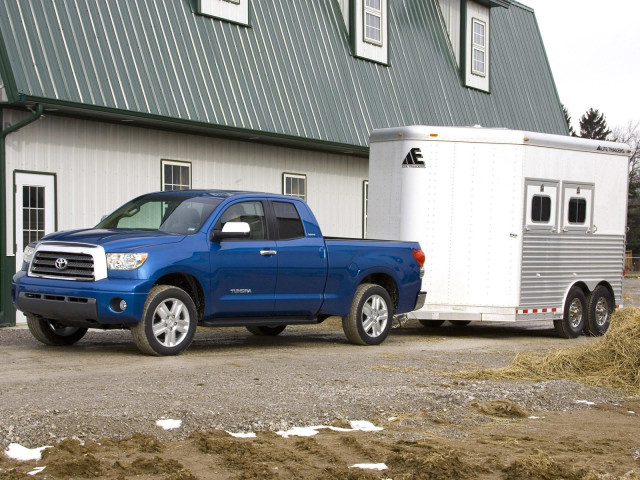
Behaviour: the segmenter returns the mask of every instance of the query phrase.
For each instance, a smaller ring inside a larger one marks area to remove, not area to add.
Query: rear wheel
[[[197,325],[197,314],[195,305],[192,299],[184,290],[173,286],[159,285],[152,288],[147,297],[141,321],[131,329],[134,341],[139,349],[146,354],[158,356],[176,355],[187,349],[194,337]]]
[[[563,318],[553,322],[557,333],[562,337],[567,338],[576,338],[582,333],[585,326],[587,314],[587,306],[585,294],[579,287],[573,287],[569,292],[565,304]]]
[[[389,294],[383,287],[373,284],[361,284],[356,290],[349,314],[342,318],[343,329],[349,342],[360,345],[378,345],[386,339],[391,328],[393,315],[393,305]]]
[[[599,286],[588,296],[587,320],[584,328],[587,335],[594,336],[600,336],[607,332],[610,325],[610,317],[613,311],[614,306],[611,294],[607,288],[603,286]]]
[[[257,336],[276,336],[286,329],[286,325],[279,325],[277,326],[246,326],[246,329],[253,334]]]
[[[427,328],[437,328],[444,324],[444,320],[419,320],[422,326],[426,327]]]
[[[61,324],[54,320],[50,320],[31,316],[26,316],[28,327],[32,335],[39,341],[44,344],[52,346],[66,346],[74,344],[82,338],[87,333],[87,328],[67,326]]]

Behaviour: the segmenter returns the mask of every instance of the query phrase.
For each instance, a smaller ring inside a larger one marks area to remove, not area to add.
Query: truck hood
[[[123,252],[139,250],[147,246],[176,243],[181,241],[186,237],[183,235],[169,234],[158,231],[132,230],[98,229],[84,229],[53,233],[44,237],[40,241],[49,241],[82,243],[98,245],[102,246],[107,252]]]

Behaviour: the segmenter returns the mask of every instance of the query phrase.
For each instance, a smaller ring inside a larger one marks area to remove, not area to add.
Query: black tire
[[[609,328],[611,315],[614,309],[614,303],[610,292],[605,286],[599,286],[588,296],[587,303],[587,320],[584,329],[585,333],[590,336],[602,336]]]
[[[383,287],[373,284],[362,284],[356,289],[349,314],[342,318],[343,329],[349,343],[360,345],[377,345],[383,342],[388,335],[392,325],[393,313],[393,305],[389,294]]]
[[[470,324],[472,322],[470,321],[450,321],[451,324],[458,327],[464,327]]]
[[[563,318],[558,320],[554,320],[554,326],[558,335],[564,338],[577,338],[583,331],[586,323],[587,313],[587,304],[584,292],[578,287],[573,287],[569,292],[564,307]]]
[[[173,286],[159,285],[152,288],[147,297],[144,308],[141,321],[131,329],[134,342],[141,352],[149,355],[160,356],[167,356],[176,355],[187,349],[192,341],[196,331],[197,323],[197,313],[195,305],[192,299],[184,290]]]
[[[443,325],[444,324],[444,320],[420,320],[418,321],[422,324],[421,325],[427,328],[437,328]]]
[[[286,325],[280,325],[276,326],[246,326],[246,329],[253,334],[257,336],[277,336],[286,329]]]
[[[26,317],[29,330],[34,337],[43,344],[53,346],[66,346],[71,345],[79,341],[87,333],[87,328],[75,327],[62,325],[56,321],[29,316]]]

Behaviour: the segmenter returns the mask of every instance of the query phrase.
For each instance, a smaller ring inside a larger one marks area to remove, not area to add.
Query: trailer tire
[[[156,356],[165,356],[176,355],[186,350],[192,341],[197,327],[197,310],[191,297],[182,289],[174,286],[162,285],[157,285],[150,290],[145,303],[141,321],[131,328],[133,339],[140,351],[146,354]]]
[[[578,287],[573,287],[569,292],[565,304],[562,319],[554,320],[554,326],[557,333],[564,338],[577,338],[583,331],[585,326],[587,315],[587,302],[584,292]]]
[[[79,341],[87,333],[87,328],[67,326],[60,324],[56,321],[27,315],[26,318],[28,327],[31,333],[37,340],[46,345],[53,346],[69,346]]]
[[[588,296],[587,319],[585,326],[585,333],[590,336],[601,336],[609,329],[610,323],[610,319],[614,306],[610,291],[605,287],[600,285]]]
[[[393,306],[389,293],[380,285],[364,283],[356,289],[349,314],[342,318],[343,329],[349,343],[360,345],[377,345],[383,342],[388,335],[392,325],[393,311]]]
[[[451,324],[458,327],[464,327],[470,324],[472,322],[470,321],[464,321],[458,320],[460,321],[450,321]]]
[[[421,320],[423,319],[419,320],[419,321],[422,326],[428,328],[437,328],[443,325],[444,324],[444,320]]]
[[[286,329],[286,325],[280,325],[276,326],[246,326],[246,329],[253,334],[257,336],[277,336]]]

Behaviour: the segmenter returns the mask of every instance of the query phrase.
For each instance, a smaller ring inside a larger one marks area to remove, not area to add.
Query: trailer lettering
[[[604,152],[617,153],[623,154],[628,153],[622,148],[618,148],[603,146],[598,146],[596,151],[602,151]]]
[[[420,148],[412,148],[406,156],[402,164],[402,168],[426,168],[424,161],[419,159],[423,158]]]

